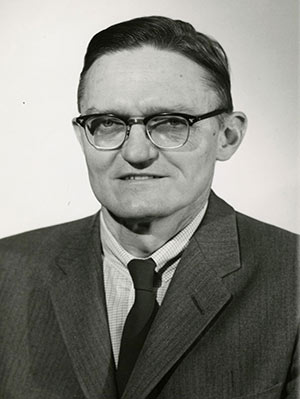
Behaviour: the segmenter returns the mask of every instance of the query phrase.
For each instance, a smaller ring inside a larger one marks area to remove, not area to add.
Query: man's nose
[[[129,134],[121,149],[122,157],[128,162],[134,164],[141,164],[146,163],[155,159],[158,155],[158,149],[150,140],[147,135],[145,130],[145,126],[140,124],[135,124],[131,126]]]

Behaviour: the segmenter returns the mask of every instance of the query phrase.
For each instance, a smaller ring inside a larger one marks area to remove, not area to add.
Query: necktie
[[[142,260],[138,259],[134,259],[128,263],[128,268],[132,278],[135,290],[135,301],[127,317],[123,330],[117,370],[117,383],[120,396],[121,396],[134,366],[159,306],[156,300],[156,294],[154,289],[155,267],[155,262],[151,259]]]

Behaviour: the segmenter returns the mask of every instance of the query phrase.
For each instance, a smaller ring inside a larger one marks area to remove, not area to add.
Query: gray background
[[[248,132],[242,146],[232,160],[217,165],[214,187],[215,191],[238,209],[254,217],[300,233],[299,206],[299,173],[299,92],[299,3],[293,0],[187,0],[183,1],[165,0],[144,1],[78,0],[0,0],[0,48],[1,52],[0,75],[1,94],[0,99],[1,131],[0,162],[1,196],[0,237],[35,228],[78,218],[95,212],[99,206],[90,189],[83,156],[72,129],[71,118],[77,114],[76,103],[77,84],[87,43],[93,34],[113,23],[143,15],[164,15],[189,21],[199,30],[215,37],[224,47],[229,57],[232,70],[233,97],[236,110],[244,111],[249,117]]]

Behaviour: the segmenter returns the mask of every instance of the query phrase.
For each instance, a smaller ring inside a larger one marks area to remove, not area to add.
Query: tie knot
[[[153,291],[154,284],[155,270],[156,265],[152,258],[144,260],[138,259],[134,259],[130,261],[127,265],[133,281],[134,287],[137,290],[142,290]]]

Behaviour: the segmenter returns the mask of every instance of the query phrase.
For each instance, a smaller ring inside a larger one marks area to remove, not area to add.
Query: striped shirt
[[[126,318],[134,302],[134,290],[133,283],[127,265],[131,260],[138,257],[132,255],[121,246],[113,236],[105,222],[102,212],[100,214],[100,225],[101,241],[103,252],[103,261],[104,283],[108,316],[109,327],[113,352],[115,363],[117,366],[123,328],[125,323]],[[207,203],[198,214],[183,230],[178,233],[150,256],[155,262],[157,266],[155,270],[159,272],[165,264],[175,258],[173,263],[162,273],[160,286],[157,290],[157,302],[161,304],[179,262],[181,253],[187,246],[191,237],[201,222],[205,213],[207,207]]]

